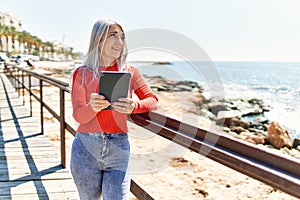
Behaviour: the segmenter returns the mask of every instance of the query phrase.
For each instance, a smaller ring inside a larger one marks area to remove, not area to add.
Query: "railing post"
[[[18,87],[19,87],[18,82],[18,70],[16,67],[15,71],[16,69],[15,74],[15,87],[16,91],[18,94],[19,96]]]
[[[66,166],[66,156],[65,139],[65,128],[66,130],[65,121],[65,94],[63,90],[61,88],[60,91],[60,134],[61,152],[61,163],[64,169]]]
[[[14,68],[13,67],[12,71],[13,85],[16,90],[16,81],[17,83],[16,78],[16,70],[18,69]]]
[[[41,129],[41,133],[44,134],[44,126],[43,111],[43,83],[41,79],[39,79],[39,83],[40,91],[39,89],[40,95],[40,117]]]
[[[21,92],[20,87],[20,82],[19,84],[20,80],[20,71],[21,70],[17,69],[17,86],[16,86],[18,93],[19,98],[20,96],[20,90]]]
[[[31,74],[29,74],[28,77],[28,81],[29,87],[28,85],[29,89],[29,103],[30,105],[29,104],[30,108],[30,116],[32,116],[32,95],[31,84],[32,86],[31,81]]]
[[[24,71],[22,71],[22,91],[23,101],[23,105],[25,105],[25,90],[24,87],[25,89],[24,76]]]
[[[4,74],[6,74],[7,76],[8,70],[8,66],[6,62],[2,63],[4,64]]]

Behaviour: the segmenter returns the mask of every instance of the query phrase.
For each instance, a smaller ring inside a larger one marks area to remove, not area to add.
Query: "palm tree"
[[[25,51],[25,43],[27,42],[29,35],[29,33],[25,31],[20,31],[22,32],[18,32],[18,39],[20,47],[18,48],[20,49],[22,45],[24,48]]]
[[[15,27],[9,26],[2,26],[1,24],[0,29],[0,42],[1,50],[7,52],[7,54],[9,54],[11,53],[9,47],[9,40],[11,37],[12,45],[13,49],[11,50],[14,51],[15,49],[16,41],[18,34],[18,32]],[[3,45],[2,40],[3,36],[5,38],[6,50],[4,50],[4,43]]]
[[[6,51],[9,55],[9,47],[8,43],[10,34],[10,28],[8,26],[4,26],[3,29],[3,35],[5,38],[6,47]]]
[[[19,49],[20,49],[22,45],[25,49],[27,54],[28,53],[33,53],[36,55],[41,55],[42,52],[39,51],[43,50],[42,51],[52,55],[52,57],[55,52],[58,53],[62,53],[68,55],[68,54],[72,55],[73,53],[73,49],[72,47],[67,49],[68,50],[62,49],[55,49],[54,47],[54,43],[50,42],[44,42],[39,38],[36,36],[31,35],[29,32],[25,31],[17,31],[15,27],[9,26],[5,26],[0,24],[0,51],[5,52],[9,55],[11,53],[10,51],[9,40],[11,37],[12,43],[12,48],[13,46],[12,52],[16,52],[16,41],[18,41],[19,45]],[[6,49],[3,48],[6,47]]]
[[[33,55],[39,55],[40,53],[40,48],[42,45],[42,40],[40,39],[36,36],[32,36],[32,39],[34,47],[32,54],[33,52]]]
[[[2,38],[4,35],[4,26],[0,25],[0,48],[3,53],[4,50],[3,47],[4,49],[3,45]]]
[[[46,42],[44,42],[44,51],[47,52],[48,56],[49,59],[50,56],[50,52],[53,57],[54,49],[54,44],[48,41]]]
[[[9,36],[11,36],[12,44],[12,49],[13,47],[12,51],[15,51],[15,46],[18,33],[18,30],[17,32],[16,27],[10,26],[9,29]]]

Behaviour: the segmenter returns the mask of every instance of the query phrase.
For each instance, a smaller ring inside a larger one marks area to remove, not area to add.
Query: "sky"
[[[0,12],[8,12],[20,18],[22,22],[23,29],[45,41],[61,41],[72,47],[77,51],[86,52],[89,44],[90,35],[93,24],[103,17],[115,19],[122,24],[125,32],[148,28],[168,30],[183,35],[201,47],[207,54],[212,61],[300,61],[300,0],[185,0],[153,0],[149,1],[135,0],[116,0],[112,1],[92,0],[76,1],[72,0],[53,0],[49,1],[33,0],[0,0]],[[167,59],[176,59],[167,53],[155,53],[148,52],[140,55],[136,54],[139,59],[144,56],[145,60],[161,56]]]

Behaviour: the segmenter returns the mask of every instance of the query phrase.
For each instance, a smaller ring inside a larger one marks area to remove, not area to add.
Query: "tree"
[[[0,25],[0,48],[2,52],[4,51],[3,42],[2,41],[2,37],[6,36],[4,34],[4,26]]]
[[[4,26],[3,29],[3,36],[5,37],[6,47],[6,51],[9,55],[9,48],[8,44],[10,33],[10,28],[8,26]]]
[[[19,45],[19,50],[22,46],[25,48],[26,52],[31,54],[32,53],[35,55],[41,56],[42,51],[52,55],[52,57],[56,50],[54,47],[54,44],[51,42],[44,42],[39,38],[36,36],[31,35],[29,32],[22,30],[24,31],[17,31],[15,27],[9,26],[4,26],[0,24],[0,51],[6,52],[8,55],[11,53],[9,47],[9,40],[11,37],[12,41],[12,48],[13,46],[12,52],[16,53],[16,47],[15,49],[17,42],[15,41],[18,41]],[[72,52],[73,48],[71,48],[67,50],[61,49],[58,50],[59,53],[70,54],[72,55]],[[6,48],[3,47],[6,46]]]
[[[11,26],[9,28],[9,35],[11,36],[12,44],[12,51],[15,51],[16,46],[14,45],[16,45],[16,41],[18,33],[18,32],[15,27]]]
[[[20,31],[22,32],[18,32],[18,37],[20,48],[22,44],[24,48],[27,48],[28,42],[29,41],[31,40],[31,36],[30,33],[29,33],[25,31]],[[26,50],[28,49],[23,49]]]
[[[32,48],[33,48],[31,52],[33,55],[40,55],[40,48],[42,45],[42,40],[40,39],[36,36],[32,36]]]

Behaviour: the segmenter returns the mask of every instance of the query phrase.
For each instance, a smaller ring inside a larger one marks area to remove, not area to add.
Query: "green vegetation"
[[[25,53],[34,55],[43,58],[47,57],[48,58],[54,57],[54,55],[60,55],[66,58],[70,57],[75,58],[78,56],[78,53],[74,53],[72,47],[65,47],[61,45],[55,45],[54,43],[47,41],[43,41],[38,37],[33,35],[26,31],[17,31],[15,27],[11,26],[6,26],[0,25],[0,52],[3,52],[10,56],[21,53]],[[11,40],[11,50],[9,47],[9,40]],[[25,52],[19,52],[22,47]]]

